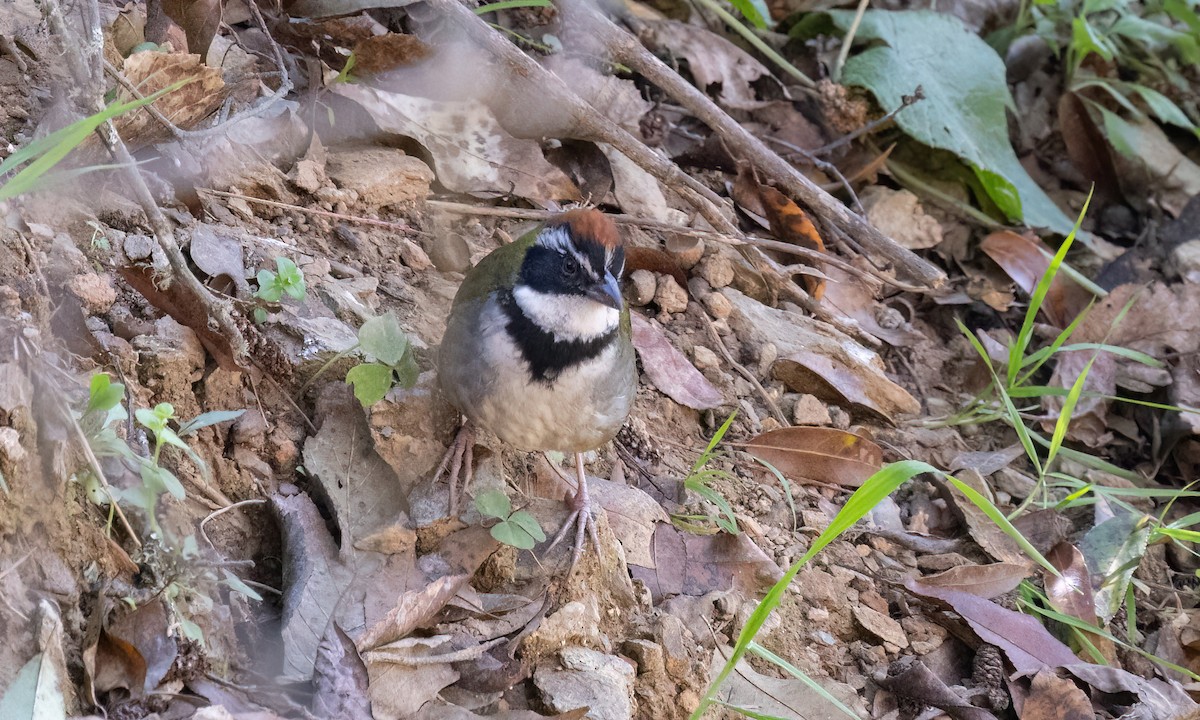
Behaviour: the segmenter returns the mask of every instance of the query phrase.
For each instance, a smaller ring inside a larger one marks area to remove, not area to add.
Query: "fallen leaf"
[[[243,258],[243,248],[241,240],[229,228],[205,223],[198,223],[192,227],[191,241],[188,246],[188,254],[197,267],[210,278],[225,277],[237,288],[237,295],[245,300],[250,294]]]
[[[1068,157],[1082,176],[1096,183],[1096,199],[1111,201],[1121,199],[1119,183],[1109,145],[1088,112],[1083,98],[1075,91],[1067,91],[1060,96],[1057,106],[1057,115]]]
[[[745,660],[739,660],[730,676],[721,687],[721,701],[731,706],[752,709],[758,717],[803,718],[807,720],[844,720],[845,714],[828,700],[825,693],[834,697],[864,717],[868,715],[859,694],[849,685],[827,678],[813,679],[819,689],[800,679],[791,677],[779,678],[759,673]],[[731,648],[723,647],[713,654],[710,674],[714,675],[721,671],[731,653]]]
[[[377,649],[365,653],[366,666],[369,673],[370,708],[375,720],[398,720],[402,718],[419,717],[422,706],[435,698],[441,690],[459,680],[459,674],[448,661],[437,661],[437,655],[453,651],[449,636],[442,635],[429,638],[411,638],[399,639]]]
[[[1053,670],[1041,670],[1033,677],[1029,693],[1025,701],[1020,714],[1021,720],[1094,720],[1095,716],[1090,699],[1076,684],[1067,679],[1058,677]]]
[[[178,640],[169,630],[170,622],[165,605],[161,600],[141,603],[134,611],[113,614],[109,620],[108,632],[132,644],[145,661],[144,692],[149,693],[156,689],[172,667],[178,655]]]
[[[779,356],[772,367],[772,374],[794,391],[812,394],[827,402],[847,402],[891,422],[897,415],[918,413],[921,405],[908,392],[886,377],[882,361],[875,353],[826,323],[794,312],[770,308],[729,287],[723,291],[735,308],[730,318],[731,325],[744,342],[755,338],[776,344]]]
[[[659,326],[636,313],[631,313],[633,343],[641,359],[646,375],[657,388],[678,403],[697,410],[711,409],[720,406],[723,401],[722,395],[671,343]]]
[[[674,21],[645,22],[646,32],[642,39],[647,45],[665,50],[687,61],[689,71],[698,87],[706,91],[715,86],[718,101],[726,107],[738,109],[753,109],[767,104],[757,99],[752,83],[762,78],[772,78],[770,71],[754,57],[730,41],[700,26]]]
[[[688,292],[687,274],[675,257],[663,249],[636,246],[626,248],[626,261],[624,271],[626,277],[636,270],[643,269],[660,274],[671,275],[685,292]]]
[[[1069,648],[1051,634],[1033,617],[1001,606],[972,594],[953,589],[926,585],[917,579],[910,577],[905,579],[905,587],[915,594],[940,601],[962,617],[982,641],[999,647],[1019,673],[1034,673],[1045,667],[1055,668],[1076,664],[1078,660]]]
[[[882,449],[867,438],[834,428],[795,426],[774,430],[760,435],[745,443],[745,449],[752,455],[770,463],[792,480],[804,479],[853,487],[858,487],[882,467]]]
[[[999,562],[981,565],[961,565],[933,575],[924,576],[920,581],[927,586],[947,588],[988,599],[1010,592],[1032,573],[1031,563]]]
[[[358,84],[338,83],[331,88],[333,92],[356,102],[371,116],[382,130],[412,138],[424,146],[433,159],[438,181],[453,192],[509,194],[541,202],[579,200],[579,191],[564,173],[546,160],[536,140],[515,138],[502,127],[491,110],[479,101],[439,101],[381,90]]]
[[[955,720],[996,720],[995,716],[987,710],[972,705],[969,701],[964,699],[929,669],[923,660],[914,656],[906,656],[897,660],[895,666],[899,671],[878,679],[879,686],[900,696],[914,700],[919,704],[938,708]]]
[[[1114,716],[1124,715],[1149,720],[1176,720],[1195,716],[1196,708],[1200,707],[1176,681],[1165,681],[1157,678],[1147,679],[1116,667],[1087,663],[1079,663],[1065,667],[1066,671],[1087,683],[1100,692],[1118,696],[1119,693],[1132,693],[1138,696],[1140,703],[1133,709],[1126,707],[1114,712]]]
[[[734,535],[719,533],[712,535],[697,535],[682,531],[670,524],[660,524],[654,534],[654,569],[630,564],[630,571],[634,578],[642,580],[656,601],[668,595],[679,594],[698,596],[716,590],[726,590],[733,586],[750,596],[773,584],[783,574],[777,564],[758,547],[745,533]]]
[[[1139,205],[1153,201],[1172,216],[1178,216],[1191,198],[1200,193],[1200,166],[1181,152],[1158,124],[1148,116],[1132,121],[1125,120],[1112,111],[1103,110],[1103,132],[1116,151],[1112,156],[1118,177],[1129,200],[1137,200]]]
[[[128,642],[101,629],[96,647],[94,667],[95,671],[92,681],[95,692],[107,692],[119,688],[127,690],[134,697],[141,697],[147,674],[147,664],[139,651]]]
[[[208,49],[220,26],[222,18],[222,0],[162,0],[161,4],[162,12],[183,29],[187,39],[188,52],[203,58],[207,55]]]
[[[900,317],[900,322],[895,321],[899,313],[877,299],[878,288],[858,277],[854,276],[839,268],[830,266],[823,269],[827,279],[823,301],[824,306],[838,311],[858,323],[860,328],[871,335],[895,347],[909,347],[923,341],[926,337],[915,330],[909,322]]]
[[[948,470],[954,472],[964,469],[972,469],[984,477],[989,476],[998,471],[1009,466],[1018,458],[1025,454],[1024,448],[1018,443],[1003,449],[990,451],[966,452],[960,453],[951,460]]]
[[[670,523],[670,517],[660,504],[645,492],[625,484],[613,482],[600,478],[593,478],[588,481],[592,500],[606,510],[612,531],[623,547],[627,563],[653,569],[655,565],[652,549],[653,538],[657,527],[664,523]]]
[[[372,720],[369,693],[367,668],[348,635],[335,623],[330,624],[318,647],[314,668],[312,710],[317,717],[340,718],[347,720]]]
[[[757,189],[772,233],[781,241],[821,253],[826,252],[822,238],[808,215],[793,201],[775,188],[760,184]],[[816,300],[821,300],[825,291],[825,280],[805,275],[804,280],[809,293]]]
[[[1100,626],[1096,615],[1092,579],[1083,554],[1076,546],[1068,542],[1060,542],[1046,554],[1046,559],[1060,572],[1057,577],[1044,568],[1042,572],[1046,594],[1052,607],[1059,612],[1078,619],[1090,625]],[[1115,647],[1109,639],[1098,634],[1080,630],[1108,662],[1117,662]],[[1081,658],[1091,659],[1091,655],[1081,650]]]
[[[411,65],[428,57],[433,51],[428,45],[414,35],[390,32],[382,35],[371,35],[360,40],[354,44],[353,55],[355,63],[351,71],[353,77],[367,79],[397,68]]]
[[[179,323],[191,329],[222,369],[233,372],[242,371],[235,360],[231,346],[223,335],[209,327],[209,319],[204,309],[207,305],[185,283],[177,281],[171,282],[164,287],[156,280],[154,268],[146,266],[124,266],[119,269],[121,276],[156,308],[170,316]]]
[[[136,53],[125,60],[122,72],[143,96],[148,96],[179,81],[188,80],[187,84],[158,98],[152,106],[176,126],[186,130],[192,128],[215,111],[225,99],[227,91],[219,69],[202,65],[203,54],[187,54],[144,51]],[[127,138],[132,151],[171,139],[171,133],[143,107],[118,117],[114,122],[122,138]],[[117,102],[130,102],[135,97],[122,87],[118,93]]]
[[[1020,234],[1007,229],[990,233],[984,238],[980,246],[981,250],[1000,266],[1015,283],[1028,295],[1032,295],[1038,283],[1048,270],[1053,253],[1038,239],[1030,233]],[[1091,298],[1090,294],[1060,271],[1052,282],[1041,308],[1050,323],[1059,328],[1063,328],[1081,312]]]

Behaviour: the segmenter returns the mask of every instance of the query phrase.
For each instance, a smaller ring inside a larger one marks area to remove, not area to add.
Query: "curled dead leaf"
[[[126,59],[121,71],[144,97],[184,80],[190,81],[181,87],[160,97],[153,103],[153,107],[176,126],[185,129],[193,127],[216,110],[225,99],[227,92],[220,70],[202,65],[202,55],[154,52],[138,52]],[[168,140],[171,136],[170,132],[143,107],[118,117],[115,122],[121,136],[130,146],[130,151]],[[135,98],[123,87],[118,94],[117,102],[129,102]]]
[[[642,364],[647,376],[658,389],[678,403],[697,410],[711,409],[720,406],[723,401],[722,395],[671,343],[664,332],[654,323],[635,313],[631,313],[633,344],[642,360]]]
[[[867,438],[848,432],[832,428],[795,426],[774,430],[760,435],[746,443],[744,447],[748,453],[771,464],[789,478],[797,481],[808,480],[852,487],[857,487],[882,467],[882,449]]]

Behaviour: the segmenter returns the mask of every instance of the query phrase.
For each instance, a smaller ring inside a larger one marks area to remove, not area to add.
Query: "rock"
[[[433,265],[441,272],[464,272],[471,267],[471,250],[460,228],[440,216],[435,215],[432,224],[432,233],[425,248]]]
[[[319,370],[336,355],[346,352],[359,343],[355,329],[338,319],[330,316],[304,317],[296,313],[291,306],[285,305],[275,320],[262,326],[262,333],[282,351],[282,359],[286,360],[291,369],[303,377],[308,377]],[[330,379],[341,378],[358,361],[351,355],[345,355],[331,366],[324,369],[323,376]]]
[[[825,402],[839,403],[847,402],[892,421],[896,415],[919,413],[920,405],[909,393],[888,378],[882,361],[877,354],[827,323],[798,313],[768,307],[732,288],[725,291],[733,307],[729,322],[744,344],[751,347],[769,342],[776,344],[778,356],[771,366],[771,374],[796,392],[815,394]]]
[[[871,186],[861,196],[862,203],[867,212],[867,219],[882,232],[896,240],[901,245],[910,249],[921,249],[933,247],[941,243],[943,239],[942,227],[937,220],[926,214],[916,195],[906,190],[893,190],[880,186]]]
[[[604,641],[599,628],[600,616],[594,602],[571,601],[547,617],[536,630],[526,639],[524,645],[526,654],[536,655],[540,652],[545,653],[568,645],[577,646],[583,645],[601,647]]]
[[[108,311],[116,301],[117,297],[116,291],[107,278],[94,273],[86,273],[74,276],[70,282],[71,292],[79,299],[87,313],[95,315],[102,314]]]
[[[708,255],[699,265],[699,273],[702,278],[707,281],[712,288],[717,289],[729,286],[734,281],[734,270],[733,263],[720,252]]]
[[[453,416],[448,406],[436,397],[436,372],[426,371],[419,376],[416,384],[411,388],[392,388],[384,399],[370,408],[369,421],[376,451],[395,472],[400,482],[399,492],[404,494],[424,476],[432,471],[446,450],[437,438],[453,423]]]
[[[330,178],[342,188],[356,190],[361,201],[371,207],[383,207],[407,204],[423,199],[428,196],[431,183],[435,177],[432,171],[424,162],[397,149],[380,147],[345,150],[329,150],[326,171]]]
[[[685,270],[689,270],[697,264],[703,256],[705,246],[702,238],[680,235],[671,235],[666,242],[666,250],[677,259],[680,264]]]
[[[793,421],[794,425],[815,426],[829,426],[832,422],[827,406],[816,397],[808,394],[802,394],[797,399],[793,411]]]
[[[696,367],[701,370],[711,369],[719,366],[719,360],[717,354],[705,346],[699,345],[693,346],[693,356]]]
[[[688,279],[688,288],[689,292],[692,297],[702,301],[712,293],[712,289],[708,282],[702,278],[697,276],[693,276]]]
[[[401,238],[399,242],[399,254],[402,262],[408,267],[418,271],[426,269],[432,265],[432,261],[428,254],[416,243],[406,238]]]
[[[626,640],[622,647],[625,654],[636,662],[638,674],[645,674],[658,676],[665,675],[665,655],[662,646],[650,640],[638,639]]]
[[[1172,252],[1171,256],[1181,277],[1188,283],[1200,283],[1200,240],[1193,240],[1176,246]]]
[[[657,281],[657,285],[654,297],[654,301],[664,313],[681,313],[687,310],[688,298],[687,293],[671,275],[659,275]]]
[[[726,296],[719,292],[712,292],[703,299],[703,303],[710,314],[716,319],[722,319],[728,317],[732,311],[732,305]]]
[[[888,616],[864,605],[856,605],[851,609],[855,618],[865,630],[887,643],[899,649],[908,648],[908,638],[900,623]]]
[[[635,271],[630,275],[629,294],[628,298],[631,305],[642,307],[648,304],[654,299],[657,283],[654,273],[645,269],[640,269]]]
[[[559,652],[559,660],[562,670],[549,665],[542,665],[534,673],[534,683],[544,703],[552,712],[564,713],[577,708],[589,707],[586,717],[596,720],[630,720],[634,712],[633,695],[634,669],[622,659],[582,647],[566,647]]]

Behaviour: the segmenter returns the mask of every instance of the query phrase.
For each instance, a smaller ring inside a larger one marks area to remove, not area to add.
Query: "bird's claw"
[[[590,538],[596,549],[597,556],[602,555],[596,521],[592,514],[589,494],[582,466],[582,460],[578,458],[578,490],[571,498],[569,505],[571,512],[547,549],[551,550],[566,537],[568,531],[574,526],[575,530],[574,546],[568,574],[573,571],[581,558],[588,538]]]
[[[473,447],[474,443],[473,430],[469,423],[465,422],[458,431],[454,440],[448,448],[432,479],[435,484],[449,468],[447,479],[449,486],[449,512],[451,516],[458,515],[458,506],[459,474],[464,471],[465,464],[465,476],[461,484],[461,491],[465,494],[473,478]]]

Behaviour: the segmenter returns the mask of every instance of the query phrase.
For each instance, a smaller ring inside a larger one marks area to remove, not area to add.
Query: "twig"
[[[802,157],[815,167],[833,176],[849,196],[853,204],[854,211],[861,216],[865,216],[866,212],[848,180],[835,165],[819,158],[813,153],[801,147],[768,135],[768,139]]]
[[[400,232],[409,232],[413,229],[405,223],[398,223],[337,213],[269,200],[254,197],[241,194],[196,187],[195,190],[199,193],[208,194],[219,197],[244,200],[245,201],[318,216],[359,224],[377,226]]]
[[[379,650],[370,650],[365,653],[365,659],[386,663],[392,663],[412,667],[428,666],[467,661],[478,659],[488,650],[507,641],[508,637],[499,637],[474,646],[451,652],[426,656],[419,656],[401,657],[391,653]]]
[[[264,504],[268,501],[263,498],[254,498],[240,501],[215,510],[204,518],[199,524],[199,528],[203,537],[214,550],[218,550],[208,535],[205,527],[208,522],[225,513],[234,509],[254,504]]]
[[[734,246],[748,245],[772,251],[795,255],[816,263],[828,264],[862,279],[883,283],[905,291],[923,293],[929,290],[925,287],[906,284],[882,273],[873,273],[851,264],[838,256],[783,242],[746,235],[735,237],[711,230],[679,226],[660,221],[641,218],[625,214],[608,214],[615,223],[691,237],[711,239]],[[456,202],[430,200],[425,203],[432,208],[464,215],[489,216],[525,220],[543,221],[554,217],[560,213],[555,211],[470,205]]]
[[[721,354],[731,367],[750,383],[760,395],[771,412],[784,427],[791,426],[790,422],[774,400],[753,374],[746,368],[734,359],[717,332],[711,319],[705,312],[704,317],[710,337],[717,347]]]
[[[906,108],[925,98],[922,86],[918,85],[912,95],[902,95],[901,105],[883,116],[865,124],[861,127],[817,149],[810,151],[812,155],[826,155],[838,148],[843,146],[864,135],[871,133],[890,122],[902,111]]]
[[[554,108],[555,113],[572,122],[572,137],[611,145],[658,180],[674,190],[717,230],[736,235],[736,227],[726,213],[728,206],[716,193],[685,173],[673,162],[652,150],[627,131],[597,111],[580,97],[558,76],[547,70],[489,26],[485,21],[457,0],[428,0],[427,5],[443,17],[457,25],[476,43],[506,64],[518,90],[536,91],[538,105]]]
[[[779,183],[782,189],[826,220],[840,227],[870,251],[886,259],[902,274],[930,287],[940,287],[947,277],[940,269],[885,236],[802,174],[714,104],[712,100],[657,58],[634,37],[597,12],[587,0],[564,0],[563,8],[581,24],[587,34],[595,37],[609,49],[618,61],[632,68],[681,104],[722,138],[731,149],[762,172]]]
[[[853,20],[843,40],[831,72],[831,76],[834,82],[840,82],[842,70],[846,61],[855,36],[860,25],[870,0],[859,0]]]

